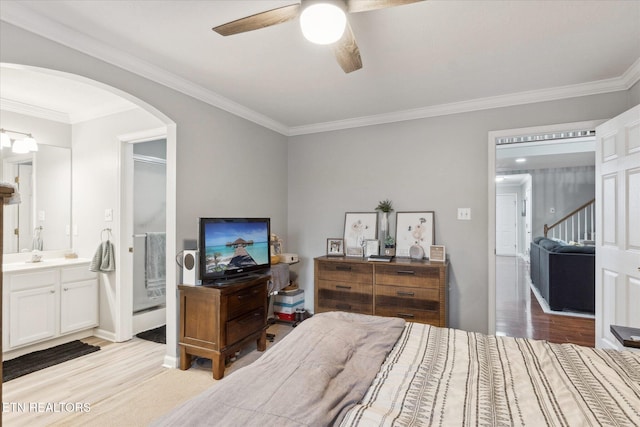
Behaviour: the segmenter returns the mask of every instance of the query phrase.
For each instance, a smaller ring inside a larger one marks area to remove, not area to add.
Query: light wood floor
[[[101,350],[79,358],[20,377],[3,384],[3,407],[2,426],[45,426],[57,423],[73,414],[66,410],[77,407],[88,408],[101,402],[111,401],[121,393],[126,396],[126,391],[166,371],[162,365],[165,353],[165,345],[135,338],[123,343],[113,343],[95,338],[84,340],[92,344],[101,346]],[[234,364],[240,366],[245,362],[259,357],[254,345],[241,352],[239,359]],[[210,363],[200,366],[196,362],[189,371],[198,371],[214,383],[211,373]],[[291,326],[276,324],[268,329],[279,337],[285,336]],[[39,404],[37,411],[29,410]],[[226,371],[232,371],[231,365]],[[125,400],[121,405],[128,405]]]
[[[496,335],[502,335],[538,339],[559,343],[572,343],[585,346],[594,347],[595,343],[595,319],[549,314],[545,313],[530,289],[528,279],[528,264],[519,257],[511,257],[497,256],[496,261]]]

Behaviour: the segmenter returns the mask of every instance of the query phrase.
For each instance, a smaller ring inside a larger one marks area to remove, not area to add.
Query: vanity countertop
[[[37,262],[24,261],[20,262],[4,263],[2,266],[3,273],[25,271],[37,269],[78,265],[89,263],[91,260],[87,258],[72,258],[68,259],[63,257],[59,258],[43,258],[41,261]]]

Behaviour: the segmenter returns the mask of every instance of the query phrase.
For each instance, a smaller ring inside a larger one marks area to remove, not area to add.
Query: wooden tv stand
[[[223,285],[209,285],[197,286],[179,285],[180,315],[179,345],[180,349],[180,370],[186,370],[192,365],[192,355],[212,359],[212,373],[214,379],[221,379],[224,375],[226,357],[230,356],[255,339],[258,351],[264,351],[266,347],[267,303],[267,293],[269,274]]]

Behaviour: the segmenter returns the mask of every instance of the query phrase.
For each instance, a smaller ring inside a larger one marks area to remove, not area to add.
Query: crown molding
[[[15,101],[3,98],[0,98],[0,109],[6,111],[22,114],[39,118],[63,123],[67,124],[71,124],[71,117],[66,113]]]
[[[621,91],[629,89],[640,80],[640,57],[620,77],[579,84],[516,93],[420,108],[343,120],[289,128],[289,136],[317,133],[396,122],[455,114],[535,103]]]
[[[292,136],[332,131],[462,113],[577,97],[627,90],[640,80],[640,57],[619,77],[580,84],[508,94],[465,101],[342,120],[300,126],[290,127],[246,107],[192,82],[109,46],[87,35],[72,30],[34,11],[27,6],[18,2],[6,2],[0,11],[0,19],[21,28],[136,74],[185,94],[286,136]]]
[[[173,89],[233,114],[285,135],[289,131],[286,126],[272,119],[200,86],[127,53],[111,47],[90,36],[73,30],[33,10],[27,6],[18,2],[7,2],[0,10],[0,20],[4,21],[28,31],[126,70]]]

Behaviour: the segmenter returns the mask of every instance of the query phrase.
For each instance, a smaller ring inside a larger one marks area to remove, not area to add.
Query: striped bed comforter
[[[516,338],[490,336],[408,322],[401,336],[391,351],[361,402],[351,409],[342,420],[341,426],[463,426],[472,425],[495,426],[545,425],[562,426],[640,426],[640,354],[588,348],[569,344],[559,344]]]

